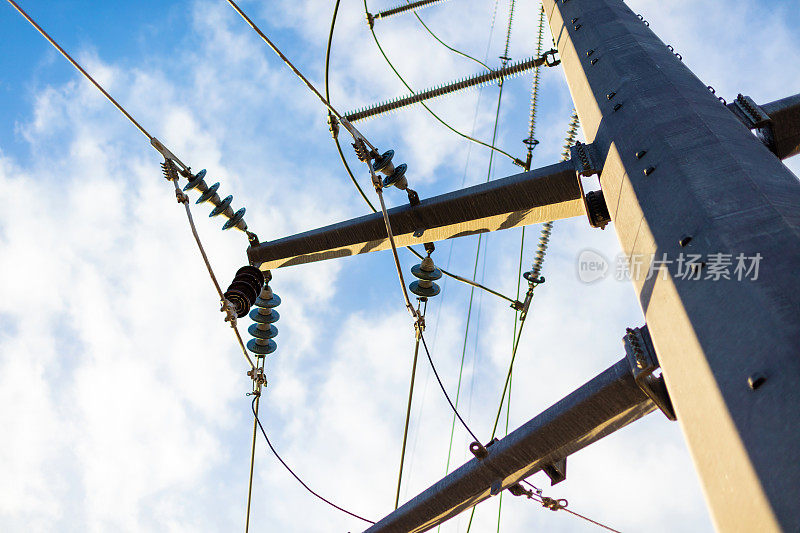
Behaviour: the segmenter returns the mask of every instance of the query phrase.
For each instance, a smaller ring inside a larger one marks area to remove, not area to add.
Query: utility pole
[[[544,0],[544,7],[587,140],[594,144],[603,164],[599,180],[623,251],[631,259],[646,259],[644,273],[653,260],[676,260],[683,251],[707,258],[719,253],[761,258],[758,280],[682,279],[676,262],[661,264],[655,271],[666,271],[667,276],[634,276],[633,282],[656,349],[670,395],[708,501],[715,526],[722,531],[772,531],[800,529],[800,446],[797,441],[800,424],[800,266],[800,181],[711,94],[707,88],[621,0]]]

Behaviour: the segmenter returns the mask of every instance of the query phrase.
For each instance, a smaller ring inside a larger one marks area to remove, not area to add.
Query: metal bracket
[[[584,144],[579,142],[570,147],[571,160],[574,166],[587,217],[591,226],[597,228],[604,229],[611,219],[604,198],[602,190],[590,191],[587,195],[584,190],[581,178],[585,176],[599,175],[602,169],[593,144]]]
[[[655,376],[654,372],[660,368],[657,357],[647,325],[637,328],[628,328],[623,340],[627,358],[634,378],[637,384],[659,408],[669,420],[677,420],[664,380],[662,375]]]
[[[727,106],[748,129],[754,129],[766,126],[771,122],[769,115],[749,97],[740,93],[736,98],[733,103]]]
[[[545,465],[542,469],[546,475],[551,479],[551,486],[566,480],[566,457],[549,465]]]

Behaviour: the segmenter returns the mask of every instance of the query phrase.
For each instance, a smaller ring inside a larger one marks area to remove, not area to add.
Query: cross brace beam
[[[568,161],[423,200],[416,206],[405,205],[389,209],[388,213],[397,246],[405,246],[458,237],[582,215],[584,210],[573,163]],[[381,213],[374,213],[354,219],[250,247],[248,251],[249,260],[264,270],[388,249],[390,245]]]
[[[727,105],[749,129],[755,129],[764,144],[778,157],[782,160],[792,156],[800,154],[800,94],[795,95],[761,105],[757,105],[751,98],[740,94],[735,101]]]
[[[366,530],[366,533],[416,533],[426,531],[537,472],[561,463],[572,454],[655,410],[656,406],[637,384],[632,373],[631,362],[626,357],[511,433],[487,447],[488,456],[471,460]]]

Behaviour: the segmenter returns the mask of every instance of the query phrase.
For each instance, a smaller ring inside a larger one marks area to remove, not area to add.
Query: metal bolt
[[[596,63],[598,60],[598,58],[593,58],[595,59],[592,59],[590,63],[591,63],[591,65],[597,64]]]
[[[574,26],[574,30],[578,30],[582,27],[581,24],[577,24]]]
[[[651,166],[644,169],[644,175],[647,176],[648,176],[654,172],[655,168],[656,167]]]
[[[610,100],[617,94],[613,91],[607,94],[607,99]]]
[[[637,152],[636,153],[635,155],[637,159],[641,159],[647,153],[646,150],[641,150]]]
[[[591,49],[586,52],[587,57],[589,57],[594,54],[594,49]]]
[[[622,106],[622,104],[620,103],[618,103],[614,105],[613,109],[614,111],[618,111]]]
[[[571,21],[574,25],[579,19],[577,17],[575,19],[574,17]]]
[[[756,390],[762,386],[766,381],[766,376],[760,373],[756,372],[747,378],[748,385],[752,390]]]
[[[691,241],[692,240],[692,236],[686,235],[679,240],[679,244],[682,248],[683,247],[687,246]]]

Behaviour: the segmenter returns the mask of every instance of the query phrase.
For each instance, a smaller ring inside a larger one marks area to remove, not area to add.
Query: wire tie
[[[189,198],[186,194],[179,189],[176,188],[175,192],[176,194],[176,199],[178,203],[188,204]]]
[[[220,311],[226,313],[225,321],[231,323],[231,327],[235,328],[237,324],[237,318],[234,306],[228,299],[222,299]]]

